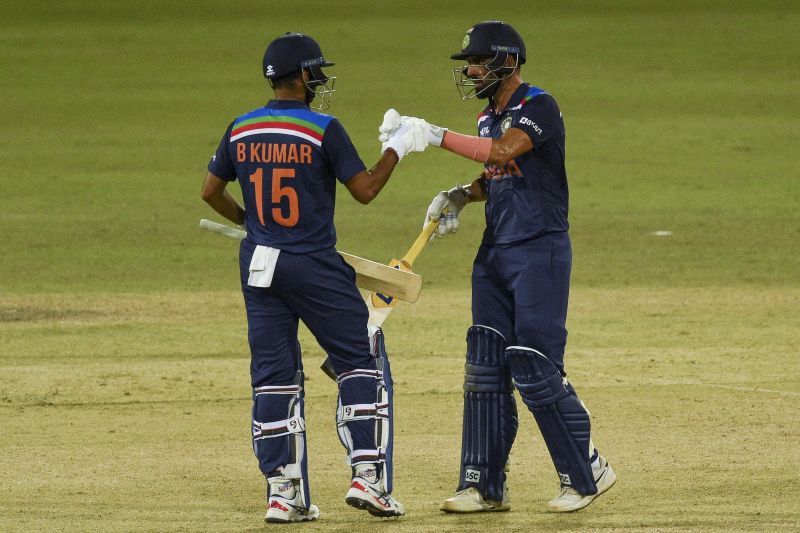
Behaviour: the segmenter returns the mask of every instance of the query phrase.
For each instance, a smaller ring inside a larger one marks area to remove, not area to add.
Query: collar
[[[530,87],[526,82],[522,82],[514,92],[509,99],[508,103],[504,109],[501,113],[497,113],[493,103],[492,103],[486,108],[493,114],[498,115],[503,114],[507,112],[513,108],[518,105],[525,96],[527,92]]]
[[[308,106],[304,102],[297,100],[278,100],[272,99],[268,101],[265,107],[275,109],[283,109],[304,108],[308,109]]]

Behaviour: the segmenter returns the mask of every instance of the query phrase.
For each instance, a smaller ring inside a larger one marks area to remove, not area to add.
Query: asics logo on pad
[[[464,481],[471,482],[479,483],[481,475],[480,471],[475,470],[467,469],[464,477]]]

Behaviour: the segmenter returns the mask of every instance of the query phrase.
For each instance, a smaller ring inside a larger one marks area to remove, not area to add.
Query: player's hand
[[[469,190],[461,186],[457,186],[447,191],[441,191],[436,195],[428,208],[424,222],[423,227],[430,221],[434,223],[438,221],[438,229],[432,234],[431,239],[440,238],[448,234],[457,232],[459,224],[458,219],[459,214],[469,200]]]
[[[440,147],[445,133],[448,129],[431,124],[425,120],[420,118],[407,116],[401,116],[401,124],[419,124],[426,132],[428,143],[435,146]]]
[[[394,134],[401,124],[401,115],[395,109],[391,108],[385,112],[383,122],[379,128],[379,141],[382,143],[386,142],[392,134]]]
[[[407,154],[411,152],[423,152],[428,145],[427,134],[421,125],[417,124],[405,124],[396,129],[382,144],[381,154],[388,149],[394,150],[397,154],[400,161]]]
[[[444,134],[447,129],[429,123],[421,118],[409,116],[401,116],[395,109],[389,109],[384,116],[384,121],[379,128],[379,141],[386,142],[391,135],[402,125],[412,124],[416,124],[422,127],[425,131],[429,145],[441,146]]]

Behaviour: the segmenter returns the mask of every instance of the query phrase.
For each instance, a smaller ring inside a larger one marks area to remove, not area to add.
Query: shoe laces
[[[482,496],[478,490],[474,487],[469,487],[456,492],[456,497],[463,496],[470,497],[478,501],[483,500]]]
[[[571,487],[567,486],[562,486],[561,492],[559,496],[560,497],[562,497],[566,495],[574,496],[578,496],[580,495],[576,490]]]

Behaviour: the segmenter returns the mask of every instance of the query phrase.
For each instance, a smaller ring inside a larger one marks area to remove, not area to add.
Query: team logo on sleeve
[[[500,126],[501,134],[504,134],[510,126],[512,121],[512,115],[511,117],[510,115],[505,118],[502,121]]]

